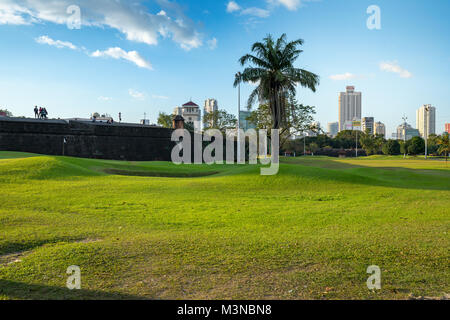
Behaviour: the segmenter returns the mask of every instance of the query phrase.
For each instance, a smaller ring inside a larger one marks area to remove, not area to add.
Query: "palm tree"
[[[287,42],[285,33],[275,42],[270,34],[261,42],[254,43],[251,50],[254,54],[248,54],[241,57],[239,61],[242,65],[251,64],[243,72],[237,74],[234,84],[235,87],[242,82],[247,82],[257,84],[257,88],[250,95],[248,101],[249,110],[257,98],[261,101],[267,102],[270,107],[273,125],[273,129],[278,129],[284,124],[286,107],[289,97],[295,96],[297,85],[308,88],[315,92],[319,82],[319,76],[306,70],[295,68],[294,63],[303,50],[298,49],[299,46],[303,45],[304,41],[300,39],[292,42]]]
[[[447,133],[448,134],[444,134],[436,140],[439,146],[438,150],[438,154],[444,154],[447,162],[449,153],[450,153],[450,143],[449,134]]]

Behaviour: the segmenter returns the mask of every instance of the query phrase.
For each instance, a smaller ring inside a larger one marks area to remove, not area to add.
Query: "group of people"
[[[40,119],[47,119],[48,117],[48,113],[45,107],[39,107],[39,109],[36,105],[34,109],[35,118]]]

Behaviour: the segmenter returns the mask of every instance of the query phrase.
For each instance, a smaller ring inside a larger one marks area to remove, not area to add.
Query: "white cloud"
[[[407,70],[399,66],[397,61],[393,61],[391,62],[381,62],[380,65],[380,69],[383,71],[394,73],[398,74],[401,78],[412,78],[413,74]]]
[[[218,40],[216,38],[212,38],[214,39],[208,40],[207,44],[208,42],[208,46],[211,50],[215,50],[216,49],[218,44]]]
[[[288,10],[293,11],[297,10],[300,6],[301,5],[301,1],[299,0],[268,0],[269,3],[278,4],[278,5],[282,5],[288,9]]]
[[[356,77],[357,76],[353,74],[346,72],[348,73],[332,75],[329,78],[332,80],[338,81],[347,80],[355,79]]]
[[[140,100],[144,100],[146,95],[143,93],[133,89],[129,89],[129,95],[135,99]]]
[[[255,16],[261,18],[266,18],[270,16],[270,11],[268,10],[255,7],[251,7],[243,10],[241,12],[242,15],[248,15]]]
[[[147,69],[152,70],[152,65],[147,61],[143,58],[140,55],[137,51],[130,51],[128,52],[118,47],[113,47],[115,48],[110,48],[104,51],[98,50],[91,54],[92,57],[110,57],[114,59],[123,59],[131,62],[142,68],[146,68]]]
[[[188,50],[202,46],[201,35],[196,31],[194,22],[183,14],[182,10],[176,3],[166,0],[157,0],[162,9],[158,14],[151,14],[143,4],[145,0],[129,1],[105,0],[61,0],[57,1],[39,0],[0,0],[0,24],[11,24],[20,25],[47,22],[58,24],[65,24],[71,21],[72,17],[66,11],[69,6],[76,4],[81,8],[82,26],[98,27],[102,28],[107,27],[118,30],[125,35],[128,40],[144,43],[150,45],[157,45],[160,37],[170,38],[182,48]]]
[[[101,96],[99,97],[98,98],[99,101],[103,101],[107,102],[108,101],[112,101],[113,99],[114,98]]]
[[[227,5],[227,12],[230,13],[237,11],[240,11],[241,9],[241,7],[234,1],[229,1]]]
[[[78,49],[77,46],[76,46],[70,42],[62,41],[58,40],[54,40],[47,36],[41,36],[37,38],[36,37],[35,41],[40,44],[45,44],[59,48],[68,48],[73,50],[77,50]]]

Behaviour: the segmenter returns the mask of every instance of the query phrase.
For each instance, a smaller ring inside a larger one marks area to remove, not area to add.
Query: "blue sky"
[[[236,113],[237,93],[232,85],[234,74],[241,69],[238,58],[248,52],[252,43],[260,40],[270,33],[276,36],[286,33],[289,39],[303,38],[305,43],[297,66],[319,74],[322,82],[316,93],[300,88],[297,97],[302,103],[317,106],[316,119],[323,125],[338,120],[338,93],[350,84],[363,93],[363,116],[372,116],[386,124],[389,136],[401,121],[403,114],[407,115],[411,124],[415,127],[415,111],[423,104],[433,104],[437,109],[437,132],[443,132],[445,123],[450,121],[450,22],[444,13],[450,12],[450,2],[446,0],[369,0],[237,0],[231,3],[226,0],[156,0],[152,1],[74,0],[47,1],[43,0],[0,0],[0,106],[9,108],[15,115],[32,116],[33,105],[46,106],[52,117],[87,117],[93,112],[108,113],[116,117],[121,111],[125,121],[136,122],[145,114],[155,123],[159,111],[168,112],[191,99],[201,106],[206,98],[217,98],[220,108]],[[366,11],[370,5],[377,5],[381,11],[381,30],[368,30],[366,23],[369,16]],[[80,7],[81,25],[78,29],[76,11],[66,9],[74,5]],[[253,86],[245,85],[242,91],[243,101],[247,98]]]

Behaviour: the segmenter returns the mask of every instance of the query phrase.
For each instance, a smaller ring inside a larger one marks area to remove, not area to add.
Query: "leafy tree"
[[[173,116],[165,113],[160,112],[158,117],[157,124],[165,128],[172,128],[173,126]]]
[[[431,154],[435,155],[438,153],[439,145],[438,140],[439,138],[440,137],[435,134],[430,134],[427,140],[428,148],[428,153]]]
[[[248,101],[248,106],[250,110],[257,97],[261,103],[268,105],[271,118],[271,127],[275,129],[279,129],[286,126],[285,124],[288,113],[287,107],[289,96],[295,97],[297,85],[308,88],[315,92],[319,82],[319,76],[306,70],[295,68],[294,63],[303,51],[298,48],[305,42],[301,39],[287,43],[286,34],[283,34],[276,42],[270,34],[261,42],[254,43],[251,50],[255,54],[249,54],[245,55],[239,60],[242,66],[250,64],[242,73],[238,73],[235,79],[234,86],[242,82],[258,83],[257,87],[250,95]]]
[[[409,142],[408,149],[408,153],[414,155],[416,155],[421,154],[425,152],[425,140],[420,137],[413,137]]]
[[[345,130],[338,133],[335,139],[336,143],[335,142],[335,147],[345,149],[352,149],[356,147],[356,131],[350,130]],[[361,135],[361,132],[358,132],[358,135]]]
[[[450,146],[449,135],[447,132],[440,137],[438,137],[437,142],[439,147],[437,151],[439,155],[440,154],[444,154],[446,159],[446,163],[448,161],[448,157],[450,152]]]
[[[313,143],[315,142],[311,143],[310,143],[308,147],[308,150],[313,154],[315,153],[320,149],[318,145],[316,144],[318,143]]]
[[[396,155],[400,154],[400,143],[396,140],[389,140],[383,145],[382,150],[383,154],[388,155]]]
[[[9,110],[0,108],[0,113],[2,113],[6,114],[7,117],[12,117],[13,115]]]
[[[295,98],[291,98],[286,105],[286,110],[287,112],[285,122],[283,127],[280,131],[280,146],[283,147],[288,140],[293,136],[299,135],[310,130],[318,130],[313,127],[312,123],[314,119],[313,116],[315,113],[315,107],[302,105],[297,102]],[[252,112],[250,116],[247,120],[255,124],[257,129],[267,129],[270,136],[270,130],[272,127],[272,120],[270,108],[268,104],[261,104],[257,110]]]
[[[227,129],[236,128],[237,123],[237,119],[235,115],[231,114],[224,110],[220,110],[205,114],[203,119],[205,126],[205,130],[210,129],[217,129],[221,131],[225,131]]]

